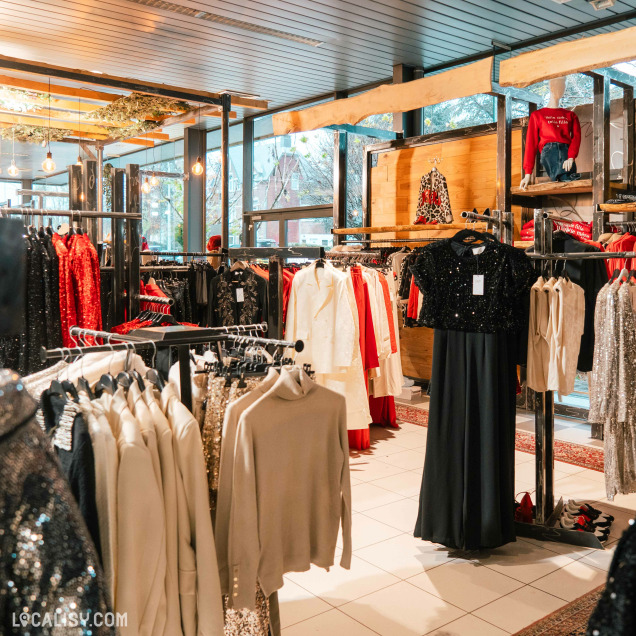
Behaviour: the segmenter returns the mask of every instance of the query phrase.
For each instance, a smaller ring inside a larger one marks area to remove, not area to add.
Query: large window
[[[241,245],[242,238],[243,184],[243,167],[242,124],[230,127],[229,204],[229,241],[230,247],[236,247]],[[222,194],[221,165],[221,153],[220,148],[221,142],[220,129],[208,133],[208,151],[206,157],[206,237],[221,234],[221,200]]]
[[[181,176],[168,177],[160,175],[146,174],[142,178],[142,183],[147,180],[147,184],[144,188],[149,187],[149,192],[142,192],[141,202],[142,206],[142,234],[148,243],[149,249],[157,251],[183,251],[184,186],[184,182]],[[179,175],[183,174],[183,157],[164,160],[142,166],[142,171],[156,171],[160,173],[173,173]]]
[[[255,211],[287,208],[308,207],[333,203],[333,181],[334,135],[333,131],[324,129],[275,137],[273,136],[271,115],[255,120],[255,133],[253,167],[253,207]]]
[[[20,181],[0,181],[0,203],[5,204],[9,203],[14,206],[20,203],[21,197],[16,193],[22,187]]]
[[[495,122],[496,116],[496,101],[493,96],[480,94],[474,96],[452,100],[424,108],[423,123],[423,134],[429,134]]]

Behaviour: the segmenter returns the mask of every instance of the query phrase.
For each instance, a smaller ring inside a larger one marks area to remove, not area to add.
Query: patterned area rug
[[[514,635],[515,636],[585,636],[587,625],[592,614],[599,600],[605,586],[603,585],[592,591]]]
[[[602,449],[559,440],[555,440],[555,459],[564,462],[600,472],[604,470],[604,453]],[[397,419],[414,424],[426,427],[428,423],[428,411],[416,407],[395,403]],[[533,433],[516,430],[516,450],[532,454],[535,454],[535,437]]]

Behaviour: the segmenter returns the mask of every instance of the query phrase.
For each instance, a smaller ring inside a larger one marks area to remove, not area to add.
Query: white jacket
[[[296,354],[295,360],[297,364],[310,363],[316,373],[315,382],[337,392],[345,397],[347,410],[347,426],[349,430],[367,428],[371,422],[366,385],[360,352],[358,316],[353,286],[350,275],[336,270],[329,262],[319,269],[314,263],[295,274],[288,306],[286,325],[286,340],[302,339],[305,346],[301,353]]]

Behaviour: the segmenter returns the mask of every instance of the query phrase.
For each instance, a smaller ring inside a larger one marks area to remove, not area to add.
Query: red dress
[[[370,370],[378,368],[379,364],[375,334],[370,305],[368,286],[363,277],[361,267],[354,266],[350,270],[359,318],[360,345],[363,368],[367,382],[367,393],[368,391],[368,374]],[[364,450],[370,448],[370,433],[368,428],[348,431],[350,449]]]
[[[78,327],[96,330],[102,330],[102,325],[100,291],[100,272],[97,251],[86,234],[76,234],[68,238],[70,270],[75,292],[75,302]]]
[[[75,293],[73,283],[73,279],[70,271],[69,252],[62,237],[54,232],[52,238],[52,242],[58,257],[59,265],[59,298],[62,338],[64,347],[71,347],[76,345],[73,338],[70,335],[70,327],[77,325],[77,320],[75,302]]]

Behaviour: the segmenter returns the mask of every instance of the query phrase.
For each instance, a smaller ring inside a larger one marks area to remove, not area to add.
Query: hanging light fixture
[[[13,143],[12,154],[12,158],[10,166],[8,169],[8,174],[13,177],[17,177],[19,174],[19,170],[16,165],[15,158],[15,127],[13,130],[13,138],[12,145]]]
[[[150,180],[150,185],[154,187],[158,186],[159,184],[159,178],[153,173]]]
[[[48,113],[49,117],[48,130],[48,150],[45,159],[42,164],[42,169],[47,173],[53,172],[56,168],[56,165],[52,157],[52,153],[50,149],[50,140],[51,118],[51,102],[50,81],[49,77],[49,92],[48,96],[49,106],[49,111]]]
[[[149,194],[151,190],[151,186],[149,181],[147,177],[146,177],[143,182],[141,189],[144,194]]]
[[[192,173],[197,176],[199,176],[203,174],[204,169],[201,157],[199,157],[201,156],[197,157],[197,161],[193,164],[192,169]]]
[[[78,149],[78,155],[76,165],[83,166],[83,162],[81,156],[81,123],[80,119],[81,115],[80,116],[81,106],[81,96],[78,100],[78,130],[79,134]]]

